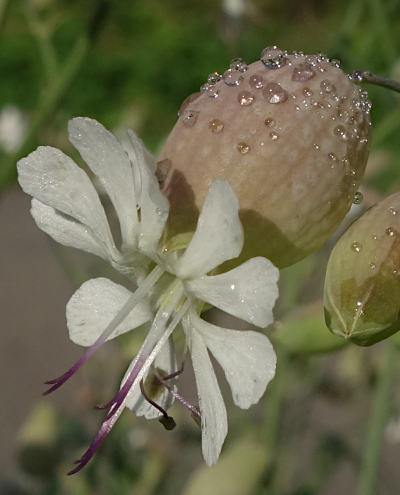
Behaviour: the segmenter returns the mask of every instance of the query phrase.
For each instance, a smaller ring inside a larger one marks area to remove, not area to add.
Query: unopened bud
[[[332,252],[327,268],[324,299],[326,322],[332,332],[360,345],[370,345],[386,338],[400,329],[400,193],[396,193],[382,201],[369,210],[352,224],[339,240]]]
[[[369,149],[370,120],[369,115],[370,106],[365,93],[348,78],[338,66],[323,56],[306,56],[297,53],[289,54],[273,46],[263,50],[261,60],[248,66],[243,62],[234,64],[220,76],[213,74],[199,92],[187,98],[182,105],[177,123],[169,136],[161,153],[159,165],[163,188],[171,203],[169,227],[171,236],[181,232],[194,230],[199,208],[202,204],[210,184],[218,177],[227,180],[235,191],[241,207],[240,215],[245,231],[245,244],[242,258],[261,255],[267,257],[280,267],[290,265],[317,249],[335,230],[350,207],[364,171]]]

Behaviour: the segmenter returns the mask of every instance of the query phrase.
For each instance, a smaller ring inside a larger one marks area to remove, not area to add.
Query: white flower
[[[231,388],[235,404],[245,409],[258,401],[275,372],[276,356],[267,337],[253,331],[238,331],[221,328],[204,321],[199,315],[205,302],[259,327],[265,327],[273,321],[272,309],[278,294],[278,270],[265,258],[254,258],[225,273],[212,274],[223,263],[240,255],[243,244],[243,233],[238,214],[239,204],[227,181],[217,180],[211,185],[200,214],[196,230],[186,248],[170,252],[161,242],[168,211],[168,201],[160,192],[154,173],[154,161],[134,134],[130,133],[131,147],[125,151],[115,137],[94,120],[79,117],[70,122],[70,139],[104,187],[112,202],[119,218],[122,242],[121,248],[116,247],[97,193],[86,173],[60,151],[43,146],[18,163],[19,181],[25,192],[32,195],[32,214],[39,227],[61,243],[89,251],[106,259],[121,272],[136,277],[138,288],[133,292],[104,278],[89,280],[78,289],[67,304],[67,323],[72,341],[90,347],[79,362],[58,379],[51,381],[49,392],[59,387],[87,360],[104,341],[151,321],[149,332],[138,354],[129,367],[116,396],[103,407],[110,409],[98,434],[73,471],[78,471],[88,462],[121,413],[125,406],[148,418],[167,415],[166,411],[175,397],[201,418],[203,455],[208,465],[216,463],[227,432],[226,410],[208,352],[220,363]],[[179,374],[172,335],[178,325],[182,326],[193,363],[199,400],[199,411],[180,396],[172,379]],[[155,403],[146,396],[143,383],[151,370],[162,390]]]

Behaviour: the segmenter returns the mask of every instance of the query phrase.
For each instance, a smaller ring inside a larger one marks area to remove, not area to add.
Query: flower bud
[[[400,193],[396,193],[374,206],[352,224],[339,240],[331,254],[326,273],[324,300],[326,323],[332,332],[360,345],[370,345],[386,338],[400,329],[399,313],[400,309]]]
[[[230,67],[222,76],[216,73],[211,74],[199,93],[190,96],[183,102],[178,119],[161,152],[158,173],[171,204],[169,228],[171,236],[179,232],[194,230],[198,212],[210,185],[215,179],[222,178],[229,182],[238,197],[241,209],[240,214],[245,232],[245,244],[241,259],[260,255],[268,258],[279,267],[291,265],[315,250],[332,234],[350,207],[365,167],[369,148],[370,121],[368,95],[358,87],[338,68],[338,64],[321,55],[315,56],[284,52],[275,47],[264,49],[260,60],[248,66],[239,59],[235,59]]]

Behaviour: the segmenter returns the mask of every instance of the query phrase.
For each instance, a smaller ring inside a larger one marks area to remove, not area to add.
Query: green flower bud
[[[226,179],[235,191],[241,207],[240,215],[245,231],[245,244],[241,259],[260,255],[268,258],[279,267],[291,265],[320,247],[335,230],[349,209],[364,171],[369,149],[370,120],[368,96],[345,75],[336,62],[331,62],[323,56],[306,56],[297,53],[289,54],[273,47],[264,50],[260,60],[248,66],[237,58],[223,75],[211,74],[200,92],[188,97],[182,105],[177,122],[161,151],[158,174],[171,204],[169,228],[171,236],[181,232],[194,230],[198,212],[212,181],[219,178]]]
[[[326,323],[332,332],[360,345],[370,345],[386,338],[400,329],[400,193],[396,193],[382,201],[370,209],[350,226],[337,243],[331,254],[327,269],[325,285],[324,300]]]

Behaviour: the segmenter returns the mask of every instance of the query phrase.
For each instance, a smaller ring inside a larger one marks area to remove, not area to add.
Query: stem
[[[388,341],[386,347],[385,360],[381,367],[378,378],[375,395],[372,406],[372,411],[369,424],[360,475],[357,495],[372,495],[376,494],[376,481],[379,464],[380,454],[383,441],[383,436],[390,408],[390,399],[391,387],[397,363],[397,350],[395,346],[392,342]]]
[[[7,183],[14,179],[16,172],[16,167],[15,165],[19,158],[30,151],[34,143],[37,133],[49,116],[54,110],[65,91],[68,87],[78,70],[87,52],[89,44],[87,38],[84,34],[76,42],[68,59],[50,86],[43,92],[37,108],[33,115],[32,122],[23,142],[20,147],[16,152],[5,159],[0,168],[0,189],[5,187]]]
[[[355,82],[372,84],[390,89],[397,92],[400,92],[400,82],[374,74],[368,71],[356,71],[352,74],[352,78],[356,81]]]

